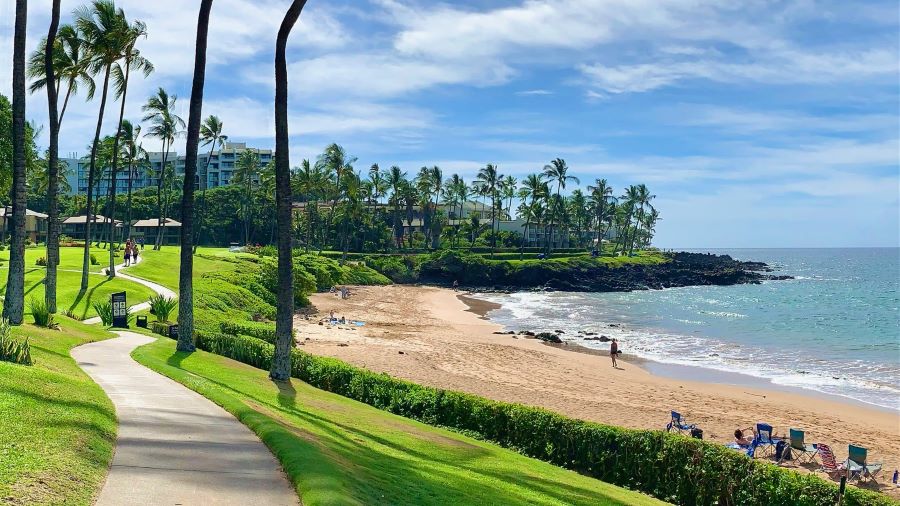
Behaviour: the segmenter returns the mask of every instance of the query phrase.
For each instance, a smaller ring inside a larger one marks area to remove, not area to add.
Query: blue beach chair
[[[882,471],[883,463],[867,463],[867,450],[866,448],[853,445],[849,445],[848,452],[849,456],[844,466],[849,472],[849,480],[857,479],[861,481],[865,478],[875,481],[876,475]]]
[[[757,428],[754,440],[754,457],[756,449],[762,449],[763,456],[774,455],[776,446],[781,439],[772,437],[773,429],[770,424],[762,423],[757,423]]]
[[[686,433],[690,434],[690,431],[696,428],[696,424],[689,424],[685,423],[683,419],[681,414],[675,411],[671,411],[671,419],[666,428],[667,432],[671,432],[674,431],[680,434]]]

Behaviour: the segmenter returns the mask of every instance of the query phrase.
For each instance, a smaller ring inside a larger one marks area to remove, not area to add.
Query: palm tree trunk
[[[196,253],[197,248],[200,243],[202,231],[202,224],[205,211],[206,197],[205,197],[208,181],[204,181],[201,185],[201,192],[200,203],[197,215],[197,228],[196,239],[193,252]],[[204,176],[208,180],[208,169],[211,161],[211,157],[215,146],[218,141],[218,137],[214,137],[211,144],[207,160],[205,165]]]
[[[113,143],[113,155],[110,178],[109,197],[109,226],[108,230],[109,252],[109,265],[107,273],[110,278],[115,277],[115,249],[114,245],[115,239],[115,219],[116,199],[117,187],[116,189],[119,148],[119,142],[124,113],[130,71],[131,53],[129,49],[129,55],[125,60],[125,67],[124,80],[121,99],[120,113]]]
[[[13,149],[12,190],[12,222],[13,226],[10,245],[10,261],[3,310],[3,315],[12,325],[21,325],[24,317],[24,284],[25,264],[24,257],[26,196],[25,179],[25,148],[26,138],[25,115],[25,58],[27,7],[27,0],[16,0],[13,63],[12,139]]]
[[[132,204],[132,197],[134,173],[134,161],[132,157],[129,161],[128,172],[129,177],[127,194],[126,215],[126,220],[124,224],[124,229],[123,238],[130,238],[131,234]]]
[[[48,225],[46,246],[47,264],[45,282],[45,302],[49,311],[54,314],[57,310],[57,268],[59,261],[59,211],[58,140],[60,119],[57,112],[58,98],[51,51],[45,51],[44,63],[47,80],[47,88],[49,119],[50,126],[48,154],[48,186],[47,191],[48,213]],[[54,47],[60,16],[60,0],[53,0],[50,26],[48,32],[46,47],[50,48]]]
[[[276,214],[278,225],[278,296],[276,312],[276,339],[270,374],[270,378],[277,381],[289,380],[291,372],[291,350],[293,346],[293,314],[294,308],[293,285],[293,269],[291,251],[292,225],[289,145],[288,118],[288,83],[286,53],[287,39],[307,0],[293,0],[281,24],[276,41],[275,72],[276,89],[275,104],[276,148],[276,168],[275,172],[276,192]]]
[[[66,111],[69,100],[72,90],[72,86],[74,79],[70,79],[65,97],[63,103],[62,107],[59,113],[58,121],[58,125],[62,125],[63,118]],[[54,91],[58,94],[58,89]]]
[[[182,224],[180,232],[181,247],[180,251],[178,337],[176,349],[180,351],[191,352],[195,350],[193,339],[193,294],[192,283],[193,261],[193,233],[194,180],[196,173],[205,75],[207,40],[210,11],[214,0],[202,0],[198,16],[194,70],[187,128],[185,163],[181,209]]]
[[[110,65],[107,65],[105,70],[103,86],[101,94],[101,99],[94,139],[92,145],[87,187],[86,206],[85,238],[82,267],[82,276],[80,288],[80,294],[86,292],[88,285],[90,261],[90,247],[92,216],[92,207],[93,187],[97,153],[99,145],[103,118],[105,110],[110,72]]]
[[[157,194],[158,221],[157,228],[157,238],[156,236],[153,249],[157,250],[161,249],[160,243],[161,237],[160,230],[161,230],[160,226],[163,222],[163,217],[164,211],[162,197],[162,189],[168,153],[167,139],[163,139],[163,154],[162,161],[158,175]]]

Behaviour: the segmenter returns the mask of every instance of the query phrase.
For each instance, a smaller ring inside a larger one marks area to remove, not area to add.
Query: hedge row
[[[811,474],[801,474],[747,457],[723,446],[660,431],[634,430],[571,419],[543,409],[489,400],[468,394],[423,386],[351,366],[335,359],[310,355],[299,350],[292,350],[292,375],[316,387],[348,397],[387,411],[431,424],[471,432],[505,447],[613,484],[644,492],[666,501],[685,505],[732,504],[772,506],[836,504],[838,490],[835,485]],[[259,339],[198,332],[197,347],[267,370],[271,367],[273,346]],[[845,506],[896,504],[885,495],[850,487],[844,498]]]
[[[248,336],[263,340],[274,345],[276,340],[275,327],[274,323],[252,322],[220,322],[220,329],[222,333],[235,336],[240,335]],[[292,333],[296,336],[296,330]]]

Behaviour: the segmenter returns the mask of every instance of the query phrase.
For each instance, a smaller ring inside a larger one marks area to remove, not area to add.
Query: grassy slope
[[[663,504],[656,500],[455,433],[427,426],[312,387],[294,379],[290,387],[278,387],[268,379],[265,372],[219,356],[199,351],[191,355],[175,353],[173,340],[162,339],[134,351],[133,355],[139,362],[188,386],[229,410],[258,434],[279,458],[305,504],[577,504],[592,505],[615,504]]]
[[[149,248],[140,253],[143,257],[141,263],[127,270],[128,274],[155,282],[177,291],[179,281],[180,247],[163,247],[162,250],[154,251]],[[229,264],[205,258],[211,256],[235,256],[235,254],[229,253],[227,248],[216,248],[200,247],[198,251],[198,255],[194,257],[193,275],[195,279],[204,273],[220,269]]]
[[[81,271],[83,258],[83,249],[80,247],[62,247],[60,250],[60,263],[57,269],[64,270],[74,270]],[[46,257],[46,248],[43,246],[26,248],[25,261],[26,268],[36,267],[37,258]],[[99,260],[99,265],[89,265],[90,272],[100,272],[100,270],[108,266],[109,253],[107,249],[92,247],[90,252]],[[0,251],[0,260],[4,265],[9,261],[9,249]],[[122,258],[122,252],[117,252],[117,263],[120,263]]]
[[[0,482],[0,504],[90,504],[102,485],[112,456],[116,430],[115,409],[100,387],[81,371],[69,355],[69,350],[74,346],[111,337],[110,332],[59,316],[64,331],[56,331],[25,325],[13,330],[13,336],[30,338],[32,357],[35,363],[31,368],[0,361]]]

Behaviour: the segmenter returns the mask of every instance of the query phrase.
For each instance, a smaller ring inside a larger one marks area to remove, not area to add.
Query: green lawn
[[[60,247],[60,263],[58,267],[59,270],[74,270],[81,273],[83,257],[83,248],[79,247]],[[36,262],[38,258],[46,257],[46,249],[42,244],[41,246],[26,248],[25,253],[25,264],[26,268],[37,267]],[[98,259],[99,265],[89,265],[90,272],[100,272],[101,269],[108,267],[109,255],[109,250],[96,247],[91,247],[91,253]],[[0,251],[0,263],[6,265],[9,260],[9,249]],[[117,263],[121,263],[122,259],[122,252],[117,252]]]
[[[57,317],[64,330],[57,331],[24,325],[13,330],[13,336],[30,338],[33,366],[23,366],[0,361],[0,503],[16,505],[50,504],[89,505],[103,484],[113,452],[117,424],[113,406],[100,387],[78,368],[68,352],[73,346],[114,336],[97,326],[88,326],[64,317]]]
[[[128,274],[155,282],[174,290],[178,291],[180,256],[180,247],[174,246],[164,246],[162,250],[154,251],[149,247],[140,253],[143,257],[140,263],[128,269]],[[236,255],[228,252],[227,248],[200,247],[194,257],[193,276],[197,278],[204,273],[228,268],[228,264],[222,261],[213,260],[203,257],[208,256],[220,257],[225,260]]]
[[[148,288],[133,282],[118,278],[111,279],[99,274],[90,274],[88,290],[83,296],[79,297],[81,277],[80,272],[63,271],[58,271],[57,288],[58,307],[60,314],[70,309],[80,320],[98,315],[93,307],[93,302],[104,301],[109,301],[110,294],[115,292],[126,291],[129,305],[133,305],[147,300],[155,293]],[[25,284],[26,313],[29,312],[29,299],[43,300],[45,269],[41,267],[26,267]],[[5,293],[8,272],[5,267],[0,270],[0,293]]]
[[[460,434],[424,425],[312,387],[295,379],[289,386],[278,386],[269,380],[265,372],[226,358],[200,351],[191,354],[175,353],[173,341],[163,338],[136,350],[131,354],[139,362],[190,387],[224,407],[257,433],[279,459],[296,488],[304,504],[435,504],[578,504],[587,505],[626,504],[633,505],[665,504],[647,496],[616,487]]]

